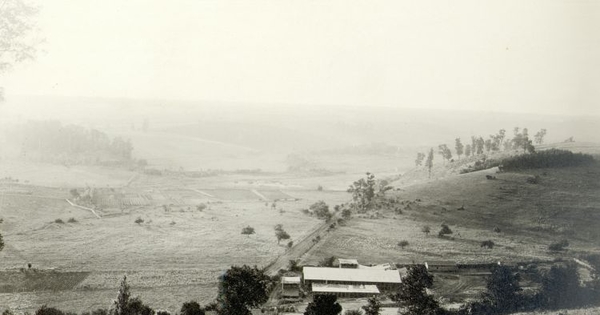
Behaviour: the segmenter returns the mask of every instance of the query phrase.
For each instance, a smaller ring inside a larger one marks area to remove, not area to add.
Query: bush
[[[140,217],[138,217],[134,222],[138,224],[140,224],[144,222],[144,220]]]
[[[68,223],[76,223],[77,221],[75,218],[71,217],[68,221]]]
[[[501,229],[497,226],[495,226],[493,230],[494,232],[499,233],[501,232]]]
[[[256,234],[255,233],[255,229],[253,227],[249,226],[243,228],[241,234],[246,235]]]
[[[203,203],[196,205],[196,210],[201,211],[205,210],[207,207],[207,205]]]
[[[289,241],[287,244],[288,249],[289,248],[292,248],[293,246],[293,241]]]
[[[429,226],[426,225],[422,227],[421,231],[427,235],[431,232],[431,230]]]
[[[565,239],[561,240],[561,241],[553,243],[548,246],[548,249],[551,251],[561,251],[565,249],[565,248],[569,246],[569,242]]]
[[[481,243],[481,247],[486,247],[490,249],[492,249],[494,247],[495,243],[493,241],[489,240],[486,240],[488,241],[484,241]]]
[[[438,237],[444,237],[446,235],[452,234],[453,232],[449,227],[447,224],[442,224],[441,227],[442,227],[440,231],[438,233]]]
[[[540,177],[537,175],[533,176],[531,176],[527,177],[526,182],[530,184],[538,184],[540,180]]]
[[[403,249],[410,244],[409,243],[409,242],[405,240],[401,240],[403,241],[400,241],[397,245]]]
[[[98,309],[93,311],[92,310],[91,315],[109,315],[108,310],[104,309]]]
[[[59,218],[57,219],[53,222],[60,224],[64,224],[64,221],[61,219]]]
[[[42,306],[42,307],[38,309],[35,313],[35,315],[65,315],[65,313],[64,312],[52,307],[48,307],[45,305]]]
[[[344,315],[362,315],[363,313],[358,309],[349,309],[351,310],[346,310],[344,313]]]

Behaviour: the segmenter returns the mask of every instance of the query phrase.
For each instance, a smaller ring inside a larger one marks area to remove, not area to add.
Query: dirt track
[[[312,241],[319,236],[322,241],[331,223],[337,221],[337,217],[334,215],[330,221],[324,222],[320,225],[312,232],[296,243],[295,245],[265,267],[265,273],[271,276],[275,275],[281,269],[287,268],[290,260],[294,260],[300,258],[316,245],[316,243]]]

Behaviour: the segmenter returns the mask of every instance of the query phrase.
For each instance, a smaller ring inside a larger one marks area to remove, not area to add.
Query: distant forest
[[[111,138],[106,134],[97,130],[75,125],[64,125],[58,121],[31,121],[17,126],[8,134],[8,140],[20,148],[20,157],[30,160],[64,164],[93,164],[116,165],[130,164],[132,158],[133,145],[130,140],[119,137]]]

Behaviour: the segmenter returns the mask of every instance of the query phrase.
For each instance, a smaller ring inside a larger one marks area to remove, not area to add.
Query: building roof
[[[297,277],[283,277],[281,278],[281,282],[284,284],[299,284],[301,282],[301,278],[299,276]]]
[[[458,264],[454,261],[428,261],[424,264],[431,266],[455,266]]]
[[[315,267],[303,267],[304,280],[309,280],[339,281],[352,282],[388,283],[401,283],[400,273],[396,270],[368,269],[355,269],[337,268]]]
[[[312,292],[317,293],[353,293],[376,294],[380,293],[376,285],[351,285],[329,284],[318,284],[314,283],[312,286]]]
[[[343,264],[358,265],[358,261],[355,259],[346,259],[338,258],[339,264]]]

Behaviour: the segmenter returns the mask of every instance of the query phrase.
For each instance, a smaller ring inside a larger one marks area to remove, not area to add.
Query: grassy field
[[[396,262],[421,262],[429,260],[453,260],[460,263],[491,262],[511,263],[552,260],[559,257],[574,257],[583,252],[596,252],[600,243],[600,233],[597,228],[600,223],[600,166],[595,166],[557,169],[540,169],[526,172],[500,173],[490,170],[445,177],[404,187],[390,194],[410,203],[404,204],[402,214],[383,209],[377,219],[367,215],[357,215],[344,226],[339,227],[303,259],[305,264],[315,264],[325,257],[357,258],[361,264]],[[445,300],[456,294],[457,288],[474,296],[483,289],[482,278],[466,285],[450,282],[461,280],[438,278],[436,294]],[[564,238],[568,239],[570,246],[568,251],[559,253],[548,252],[548,244]],[[437,238],[441,223],[448,224],[454,233],[448,238]],[[493,249],[481,248],[481,241],[490,240],[496,244]],[[539,183],[529,184],[527,178],[539,175]],[[426,225],[431,227],[431,235],[425,235],[420,229]],[[403,249],[396,245],[402,240],[408,241],[410,245]],[[495,180],[488,180],[485,175],[497,176]]]
[[[62,198],[68,197],[68,190],[27,186],[30,194],[4,194],[0,214],[4,221],[1,225],[6,247],[0,254],[4,269],[13,272],[31,263],[39,272],[38,277],[53,269],[59,279],[62,272],[66,278],[72,272],[81,272],[87,276],[74,286],[50,293],[42,287],[36,292],[24,282],[13,277],[14,291],[25,291],[20,293],[6,292],[0,294],[0,304],[16,311],[33,311],[42,304],[79,312],[97,307],[108,307],[115,296],[120,279],[127,274],[134,293],[154,307],[175,311],[185,301],[194,299],[205,304],[215,297],[218,276],[231,265],[246,264],[264,266],[286,250],[284,242],[278,245],[273,230],[273,225],[281,223],[294,241],[300,239],[319,225],[320,221],[299,211],[319,199],[331,202],[347,200],[347,194],[312,191],[297,194],[293,191],[284,193],[298,199],[294,201],[281,201],[273,208],[248,190],[232,189],[206,190],[224,199],[213,201],[202,212],[186,203],[172,204],[168,212],[158,205],[125,208],[123,212],[113,209],[97,210],[101,215],[111,214],[98,219],[91,212],[71,206]],[[199,194],[193,191],[171,188],[160,192],[170,201],[178,200],[170,196],[177,193],[182,195]],[[240,234],[242,228],[249,225],[255,228],[256,234],[248,236]],[[284,192],[275,191],[272,196],[282,196]],[[138,218],[145,220],[140,225],[133,222]],[[126,190],[145,190],[140,187],[133,187]],[[55,223],[59,219],[66,223]],[[71,217],[76,221],[69,223]]]

